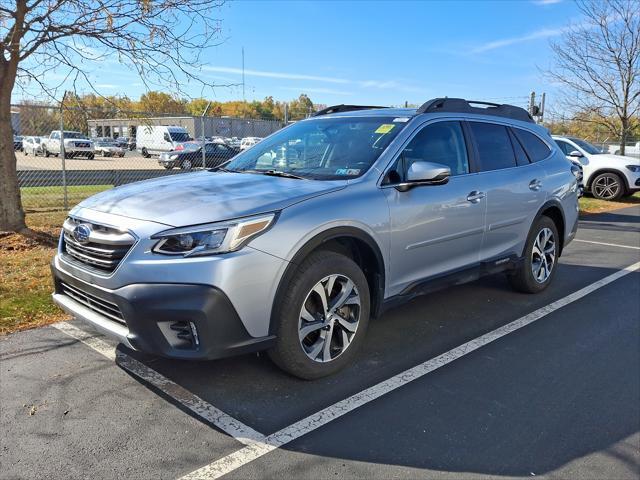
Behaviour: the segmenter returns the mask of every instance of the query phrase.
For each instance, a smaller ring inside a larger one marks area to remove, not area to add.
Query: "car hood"
[[[636,157],[608,154],[590,155],[590,160],[597,161],[602,164],[609,164],[613,166],[617,166],[636,165],[640,164],[640,159]]]
[[[178,227],[225,220],[248,215],[278,210],[315,196],[341,189],[347,185],[347,181],[322,181],[293,179],[246,173],[212,172],[204,172],[172,175],[122,186],[97,194],[81,202],[76,208],[83,208]]]

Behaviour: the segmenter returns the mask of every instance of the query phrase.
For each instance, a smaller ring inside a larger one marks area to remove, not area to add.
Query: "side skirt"
[[[384,300],[380,314],[405,303],[419,296],[428,294],[454,286],[471,282],[488,275],[514,270],[520,266],[524,259],[514,254],[513,255],[503,256],[482,262],[466,268],[421,280],[405,288],[401,293]]]

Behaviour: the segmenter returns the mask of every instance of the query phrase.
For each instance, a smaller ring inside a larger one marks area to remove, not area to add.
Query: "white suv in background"
[[[579,162],[583,169],[583,179],[585,190],[590,192],[597,198],[608,200],[617,200],[623,196],[631,195],[640,190],[640,160],[636,158],[605,153],[585,140],[577,138],[553,135],[553,138],[568,159]]]

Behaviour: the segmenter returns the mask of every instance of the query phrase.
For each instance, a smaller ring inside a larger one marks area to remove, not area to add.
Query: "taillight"
[[[177,145],[174,150],[177,151],[184,150],[184,145],[180,145],[182,144],[178,145]]]

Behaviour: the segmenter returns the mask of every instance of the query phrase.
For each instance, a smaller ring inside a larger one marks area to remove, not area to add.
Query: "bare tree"
[[[585,21],[567,28],[559,41],[551,44],[555,57],[554,67],[547,73],[550,79],[564,87],[563,106],[576,116],[576,120],[603,125],[620,143],[620,152],[624,155],[626,142],[632,131],[637,125],[640,106],[640,5],[637,0],[576,0],[578,7],[585,17]]]
[[[26,231],[24,212],[22,207],[16,169],[11,118],[11,99],[15,87],[38,86],[51,98],[60,100],[60,90],[81,82],[92,87],[89,77],[92,67],[101,64],[108,69],[113,61],[126,65],[139,76],[146,86],[168,86],[176,91],[181,91],[180,86],[190,82],[197,82],[203,86],[215,86],[199,77],[200,56],[205,48],[215,44],[220,37],[219,21],[214,16],[223,2],[206,0],[3,0],[0,4],[0,120],[0,231]],[[62,78],[57,85],[51,85],[50,78]]]

